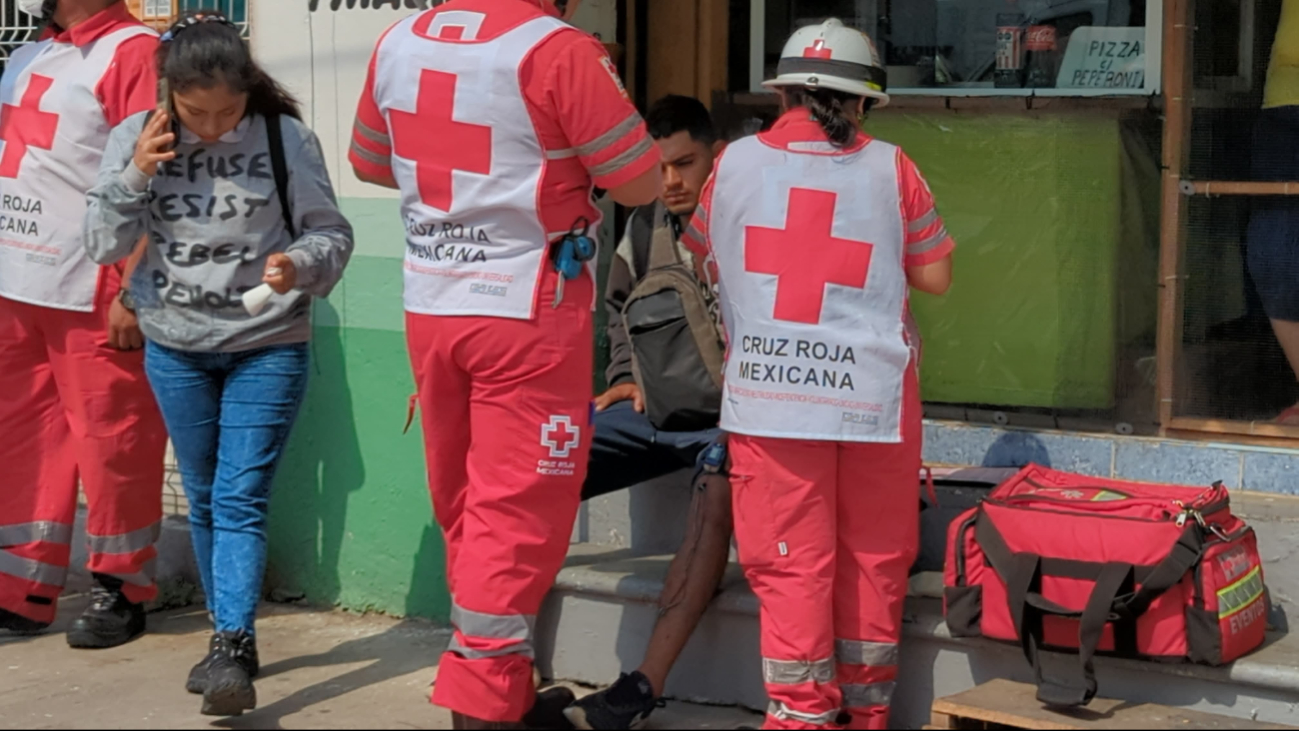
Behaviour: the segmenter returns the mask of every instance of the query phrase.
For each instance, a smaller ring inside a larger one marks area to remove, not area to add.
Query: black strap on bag
[[[1015,574],[1008,585],[1008,598],[1025,657],[1033,668],[1038,688],[1037,699],[1046,705],[1056,707],[1085,706],[1093,700],[1098,690],[1094,664],[1094,659],[1107,624],[1114,623],[1116,649],[1123,653],[1135,653],[1137,641],[1135,618],[1124,620],[1111,610],[1116,600],[1122,593],[1135,591],[1134,568],[1131,564],[1107,564],[1102,570],[1085,609],[1080,613],[1067,610],[1041,596],[1041,558],[1026,554],[1017,554]],[[1044,643],[1045,618],[1049,615],[1079,620],[1079,664],[1076,671],[1063,679],[1045,675],[1039,649]]]
[[[282,116],[277,116],[273,118],[266,118],[266,123],[272,170],[285,224],[293,239],[297,239],[298,235],[294,223],[294,218],[289,195],[289,173],[286,158],[282,128]]]
[[[1050,707],[1085,707],[1097,694],[1094,660],[1107,625],[1113,625],[1116,652],[1123,655],[1138,655],[1137,621],[1157,598],[1179,583],[1203,559],[1204,533],[1197,523],[1189,523],[1164,560],[1154,567],[1140,567],[1123,563],[1106,563],[1048,559],[1035,554],[1013,553],[986,513],[979,512],[976,528],[976,540],[990,564],[1006,584],[1010,611],[1026,659],[1033,668],[1038,687],[1037,699]],[[1046,677],[1041,662],[1040,649],[1044,644],[1044,628],[1047,615],[1079,621],[1079,667],[1068,679]],[[1095,586],[1083,612],[1072,611],[1049,600],[1042,593],[1042,578],[1047,575],[1094,581]]]

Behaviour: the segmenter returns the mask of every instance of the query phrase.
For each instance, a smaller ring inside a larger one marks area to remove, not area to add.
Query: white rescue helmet
[[[840,19],[831,18],[819,25],[807,26],[796,31],[785,45],[777,70],[777,77],[764,83],[767,88],[802,87],[812,89],[825,88],[874,99],[876,108],[888,105],[887,75],[874,42],[866,33],[844,25]]]

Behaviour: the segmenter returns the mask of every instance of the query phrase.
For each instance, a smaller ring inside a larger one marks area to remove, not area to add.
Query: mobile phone
[[[180,124],[174,109],[174,105],[169,83],[166,79],[160,78],[158,82],[158,106],[168,114],[170,130],[174,137],[173,143],[166,150],[174,149],[180,138]]]

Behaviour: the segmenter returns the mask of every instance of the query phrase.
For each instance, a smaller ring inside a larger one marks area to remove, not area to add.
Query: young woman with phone
[[[237,28],[219,13],[186,15],[163,36],[158,58],[161,97],[159,109],[129,118],[112,133],[97,183],[89,194],[85,244],[92,259],[106,264],[126,257],[142,235],[150,235],[150,245],[134,276],[133,289],[146,344],[146,370],[173,441],[189,503],[194,547],[215,628],[209,655],[190,673],[187,690],[204,694],[203,715],[234,716],[257,705],[252,681],[259,670],[253,624],[266,562],[266,527],[271,484],[307,387],[312,298],[327,296],[341,277],[353,248],[352,229],[338,207],[317,137],[301,122],[297,102],[256,64]],[[244,305],[241,296],[267,284],[275,294],[253,315]]]

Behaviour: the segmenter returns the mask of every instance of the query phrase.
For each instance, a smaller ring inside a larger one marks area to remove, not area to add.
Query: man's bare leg
[[[686,539],[671,564],[660,601],[661,610],[643,662],[638,672],[623,676],[614,686],[576,702],[565,711],[567,718],[579,729],[629,729],[643,723],[658,705],[658,699],[663,695],[669,673],[717,593],[728,563],[733,527],[731,507],[731,487],[728,477],[720,474],[704,474],[695,484]]]
[[[660,616],[651,637],[645,658],[639,670],[650,682],[656,697],[663,695],[668,675],[712,601],[716,596],[728,564],[733,528],[730,481],[725,475],[704,474],[696,484],[690,511],[690,518],[686,539],[671,564],[660,601]]]

